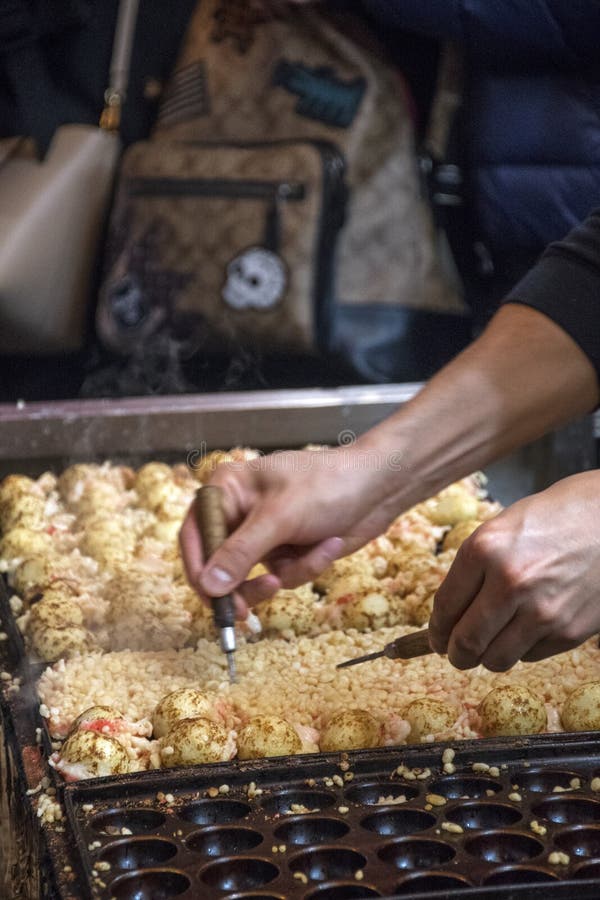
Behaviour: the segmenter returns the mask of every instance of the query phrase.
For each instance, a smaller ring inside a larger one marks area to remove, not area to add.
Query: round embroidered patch
[[[222,291],[223,300],[234,309],[239,310],[247,309],[268,310],[278,303],[282,298],[287,284],[286,266],[278,255],[273,252],[260,247],[251,247],[233,259],[227,267],[227,279]]]

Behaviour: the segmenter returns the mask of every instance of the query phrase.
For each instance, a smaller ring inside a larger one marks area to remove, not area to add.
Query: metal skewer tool
[[[227,538],[227,527],[223,507],[222,487],[214,485],[206,485],[197,490],[194,504],[196,519],[201,536],[205,561],[209,559]],[[226,655],[230,683],[236,683],[236,671],[234,654],[236,649],[234,600],[231,594],[211,599],[214,621],[219,631],[221,649]]]
[[[407,660],[415,657],[433,653],[429,643],[428,628],[403,636],[385,645],[382,650],[351,659],[338,664],[336,668],[344,668],[382,657]]]

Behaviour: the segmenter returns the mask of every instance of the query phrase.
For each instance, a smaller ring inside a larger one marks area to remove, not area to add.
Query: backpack
[[[202,0],[191,19],[178,63],[163,97],[152,139],[132,145],[124,155],[111,221],[105,272],[97,310],[97,330],[106,347],[126,355],[159,331],[166,331],[201,353],[234,353],[239,346],[292,355],[337,354],[351,359],[366,377],[382,381],[388,373],[377,371],[378,347],[405,332],[412,313],[464,323],[465,305],[440,268],[430,211],[420,189],[410,98],[400,75],[357,18],[292,6],[283,13],[261,11],[241,0]],[[399,352],[392,342],[392,358]]]

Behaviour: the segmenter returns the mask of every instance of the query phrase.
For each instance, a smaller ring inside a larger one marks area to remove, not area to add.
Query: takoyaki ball
[[[95,517],[100,514],[111,515],[123,508],[126,501],[125,495],[111,483],[107,481],[98,480],[89,482],[79,498],[70,504],[70,509],[76,513],[80,521],[85,520],[90,517]]]
[[[137,471],[133,486],[141,499],[151,487],[164,481],[173,479],[173,472],[170,466],[164,463],[158,462],[152,462],[143,466]]]
[[[582,684],[577,687],[569,694],[564,703],[561,712],[561,723],[566,731],[596,731],[600,729],[600,681],[590,681]]]
[[[163,697],[155,709],[152,718],[154,736],[158,738],[162,737],[174,728],[177,723],[183,719],[201,717],[211,719],[215,718],[214,703],[207,695],[198,690],[191,688],[184,688],[170,693]]]
[[[539,733],[547,727],[547,711],[543,700],[524,686],[516,684],[499,686],[488,693],[482,701],[479,707],[479,712],[481,720],[481,731],[487,737],[522,735]]]
[[[140,499],[143,506],[152,511],[161,518],[178,518],[182,519],[189,505],[189,496],[171,479],[158,482],[149,486]]]
[[[64,628],[83,625],[83,613],[80,606],[72,595],[62,591],[49,589],[45,591],[41,599],[31,606],[28,628],[31,632],[47,628]]]
[[[347,709],[334,714],[321,731],[319,745],[321,752],[379,747],[381,730],[379,723],[368,711],[361,709]]]
[[[477,518],[479,503],[478,495],[471,487],[461,482],[457,482],[444,489],[434,498],[427,501],[422,505],[433,524],[453,526],[460,522]]]
[[[420,697],[410,702],[403,712],[403,718],[411,725],[411,730],[407,739],[409,743],[419,743],[425,737],[442,733],[451,728],[458,716],[458,710],[452,705],[439,699],[431,697]]]
[[[44,531],[34,530],[24,526],[17,526],[7,531],[0,540],[0,559],[9,562],[15,559],[27,559],[38,556],[44,556],[52,552],[53,543],[50,534]]]
[[[380,591],[357,596],[340,605],[340,614],[343,627],[356,629],[360,631],[370,631],[394,624],[401,624],[401,621],[392,621],[392,617],[397,608],[390,602],[390,598]]]
[[[350,555],[335,560],[315,578],[313,583],[315,590],[323,594],[328,592],[348,577],[354,578],[356,584],[360,581],[375,579],[374,565],[365,548],[363,548]]]
[[[23,494],[12,503],[4,508],[2,519],[2,530],[7,531],[19,527],[34,530],[43,529],[46,525],[46,499],[42,496],[31,494]]]
[[[280,590],[271,598],[261,602],[256,606],[254,611],[258,617],[264,631],[280,634],[284,632],[291,632],[297,635],[308,634],[315,626],[315,611],[314,604],[319,598],[308,585],[292,590]]]
[[[60,569],[62,558],[54,553],[46,555],[34,556],[21,562],[9,576],[9,584],[23,597],[29,594],[34,593],[48,586],[52,583]]]
[[[181,719],[161,740],[161,759],[164,766],[169,767],[184,765],[200,764],[227,761],[234,757],[236,749],[233,733],[229,732],[221,725],[210,719],[202,717]]]
[[[42,497],[42,492],[38,490],[35,482],[26,476],[22,475],[8,475],[0,484],[0,529],[7,530],[7,518],[14,504],[22,498],[33,494]]]
[[[359,596],[363,596],[372,592],[379,592],[381,589],[381,584],[376,578],[367,576],[363,573],[358,572],[345,575],[330,583],[326,596],[327,603],[339,603],[342,605],[347,600]]]
[[[10,474],[0,481],[0,507],[6,502],[11,502],[18,497],[29,493],[36,492],[36,482],[29,477],[21,474]]]
[[[259,454],[257,450],[251,448],[235,447],[229,451],[215,450],[201,456],[192,462],[191,466],[194,477],[200,482],[206,482],[219,465],[226,463],[245,462],[258,458]]]
[[[259,715],[250,719],[237,735],[238,758],[242,760],[293,755],[302,752],[302,743],[297,733],[289,723],[280,717],[272,715]]]
[[[43,628],[37,629],[31,633],[31,645],[34,652],[42,661],[53,662],[63,658],[68,658],[87,653],[97,648],[97,644],[92,634],[81,626],[74,626],[61,628],[50,626]]]
[[[89,482],[93,479],[97,479],[100,475],[100,466],[92,464],[76,464],[69,467],[62,472],[58,478],[57,485],[59,494],[64,503],[69,506],[79,500]]]
[[[113,737],[86,730],[77,730],[70,735],[61,748],[59,761],[56,768],[68,777],[76,778],[87,777],[101,777],[120,774],[125,774],[129,772],[129,759],[126,749]]]
[[[70,733],[79,730],[98,730],[96,727],[89,729],[90,724],[95,726],[101,721],[113,722],[125,719],[123,714],[113,707],[100,705],[96,705],[86,709],[76,717],[71,726]]]
[[[104,567],[114,568],[116,564],[126,564],[130,559],[135,549],[136,541],[136,536],[122,516],[107,517],[102,515],[97,515],[86,523],[86,527],[80,543],[81,552],[93,558]]]
[[[155,519],[148,527],[145,533],[148,536],[166,545],[177,547],[178,537],[182,522],[180,518],[167,518],[163,519]]]

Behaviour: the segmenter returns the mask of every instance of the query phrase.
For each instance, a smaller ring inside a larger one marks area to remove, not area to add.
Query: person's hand
[[[230,535],[205,568],[200,536],[193,511],[189,511],[180,534],[182,553],[189,581],[203,596],[220,596],[237,588],[238,615],[245,616],[246,604],[251,605],[273,594],[281,587],[293,587],[311,580],[334,560],[355,550],[387,527],[395,514],[382,500],[390,473],[385,471],[385,460],[362,453],[350,446],[333,449],[278,453],[247,462],[220,465],[212,477],[210,483],[220,485],[224,492],[224,508]],[[245,581],[252,567],[259,561],[267,566],[270,573]]]
[[[432,648],[440,653],[447,652],[451,663],[459,669],[468,669],[480,664],[493,671],[504,671],[520,660],[535,661],[575,647],[600,629],[600,471],[571,476],[542,492],[519,501],[482,526],[462,545],[446,578],[437,592],[429,628]]]

